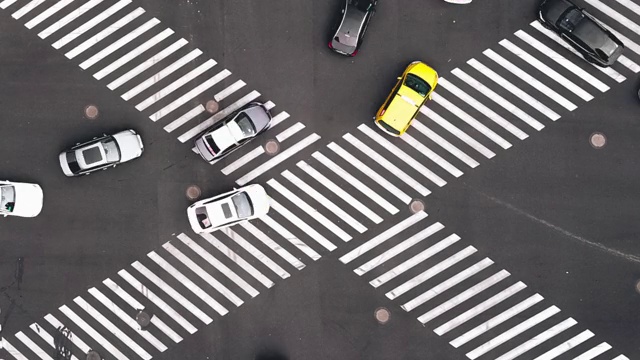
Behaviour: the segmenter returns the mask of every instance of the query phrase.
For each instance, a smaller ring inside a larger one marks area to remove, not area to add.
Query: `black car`
[[[544,0],[540,5],[538,14],[539,20],[545,27],[558,33],[562,38],[583,55],[586,60],[596,65],[603,67],[611,66],[621,54],[624,48],[624,44],[610,32],[601,25],[590,15],[585,11],[568,0]]]
[[[328,45],[330,49],[340,54],[348,56],[355,56],[361,44],[368,25],[375,11],[377,0],[345,0],[345,4],[342,10],[341,19],[336,31]]]

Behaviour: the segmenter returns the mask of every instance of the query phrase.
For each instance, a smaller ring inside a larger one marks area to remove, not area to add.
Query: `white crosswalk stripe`
[[[564,331],[578,323],[573,318],[569,318],[556,325],[537,335],[513,349],[497,358],[496,360],[512,360],[526,352],[548,340]]]
[[[35,8],[43,3],[44,3],[45,0],[31,0],[30,2],[25,5],[17,11],[12,14],[13,19],[19,19],[23,16],[30,12]]]
[[[435,142],[472,168],[478,167],[479,163],[472,158],[461,150],[446,140],[429,128],[417,120],[412,121],[412,127],[425,136]]]
[[[45,330],[39,325],[36,323],[34,323],[29,326],[33,331],[35,333],[39,336],[50,346],[55,349],[56,348],[54,338]],[[79,360],[75,355],[71,354],[70,359],[71,360]]]
[[[271,179],[266,182],[269,185],[278,192],[283,195],[286,199],[294,204],[304,212],[314,219],[318,223],[322,225],[344,241],[348,241],[352,239],[352,237],[330,220],[309,205],[303,200],[281,184],[276,179]]]
[[[45,360],[53,360],[53,358],[45,351],[34,342],[21,331],[15,335],[19,340],[33,351],[40,359]]]
[[[272,250],[297,269],[302,270],[306,265],[281,246],[252,224],[249,222],[244,222],[239,225],[244,228],[256,238]]]
[[[459,177],[463,175],[463,172],[447,161],[430,149],[418,141],[409,134],[405,133],[400,138],[413,147],[421,153],[455,177]]]
[[[104,0],[91,0],[86,3],[82,5],[78,8],[74,10],[64,17],[54,23],[39,33],[38,36],[42,39],[44,39],[62,28],[88,11],[102,2]],[[0,7],[2,7],[1,3]]]
[[[252,244],[230,228],[226,228],[221,230],[226,236],[230,238],[245,250],[283,279],[287,278],[291,275],[254,246]]]
[[[308,235],[319,244],[323,246],[326,250],[332,251],[336,249],[336,245],[331,242],[289,210],[271,198],[270,201],[271,208],[279,213],[298,228]]]
[[[0,3],[0,7],[1,9],[5,9],[16,2],[18,0],[5,0]]]
[[[270,216],[266,215],[266,216],[261,217],[261,220],[293,245],[299,250],[308,256],[314,261],[318,260],[321,256],[317,252],[311,248],[305,243],[298,238],[277,222],[273,220]]]
[[[69,337],[72,343],[77,347],[84,353],[88,353],[91,349],[84,341],[80,339],[76,333],[69,331]],[[65,325],[60,322],[57,318],[50,314],[48,314],[43,318],[46,320],[53,326],[57,329],[61,330],[65,328]]]
[[[31,29],[50,17],[71,3],[74,0],[61,0],[43,12],[39,14],[31,20],[24,25],[29,29]]]
[[[603,342],[573,359],[574,360],[591,360],[607,351],[612,348],[612,346],[605,342]]]
[[[586,330],[561,344],[541,355],[533,360],[550,360],[555,358],[564,353],[577,346],[595,335],[589,330]]]
[[[13,356],[16,360],[30,360],[26,357],[9,342],[9,341],[4,338],[0,338],[0,343],[1,341],[2,348],[6,349],[9,355]],[[3,2],[4,3],[7,1]],[[4,5],[7,6],[9,5]]]

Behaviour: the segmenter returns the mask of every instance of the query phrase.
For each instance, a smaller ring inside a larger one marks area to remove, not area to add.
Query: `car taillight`
[[[332,42],[329,42],[328,45],[329,48],[332,49],[333,49]]]
[[[380,114],[380,116],[384,115],[384,114],[386,111],[386,109],[383,109]]]
[[[356,50],[349,56],[353,57],[357,55],[356,54],[358,53],[358,50]]]

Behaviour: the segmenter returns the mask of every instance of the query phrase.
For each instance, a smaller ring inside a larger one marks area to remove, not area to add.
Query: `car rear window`
[[[220,152],[220,150],[218,146],[215,143],[212,136],[210,135],[205,136],[205,138],[207,144],[213,152],[214,155]]]
[[[75,151],[71,151],[66,153],[66,158],[69,168],[73,174],[77,173],[81,170],[79,166],[75,155]]]
[[[379,121],[378,123],[386,130],[391,133],[399,136],[400,132],[389,125],[383,121]]]

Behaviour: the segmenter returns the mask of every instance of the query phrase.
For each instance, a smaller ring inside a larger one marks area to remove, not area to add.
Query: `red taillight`
[[[356,50],[349,56],[353,57],[357,55],[356,54],[358,53],[358,50]]]
[[[329,48],[332,49],[333,49],[332,42],[329,42],[328,45]]]
[[[380,112],[380,116],[384,115],[384,114],[386,111],[386,109],[384,109]]]

